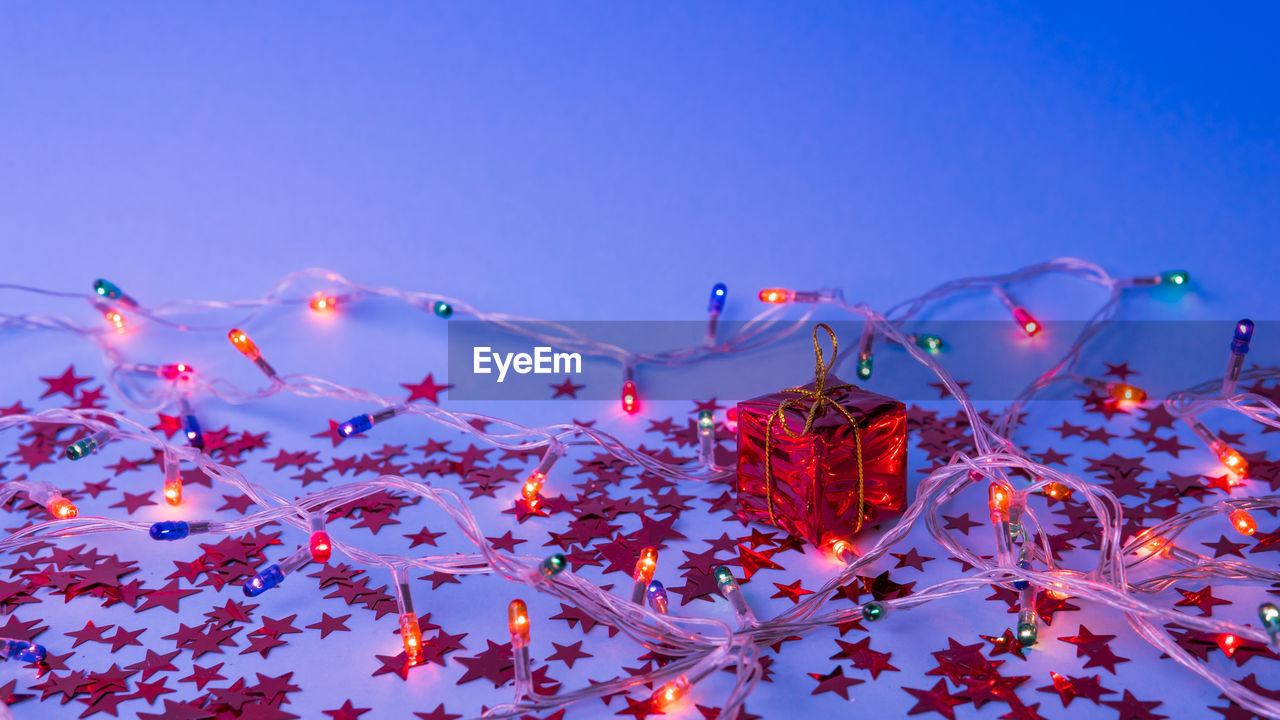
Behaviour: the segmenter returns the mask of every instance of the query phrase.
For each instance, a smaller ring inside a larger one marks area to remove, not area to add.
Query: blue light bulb
[[[204,442],[202,432],[196,416],[188,414],[183,417],[183,429],[191,446],[200,449],[204,449]]]
[[[1029,582],[1025,580],[1017,580],[1012,583],[1014,589],[1021,590],[1029,586]],[[1025,570],[1029,570],[1031,566],[1030,562],[1026,560],[1019,560],[1016,564],[1018,568]]]
[[[278,564],[272,564],[257,574],[243,585],[243,592],[248,597],[255,597],[272,588],[276,587],[284,578],[284,574]]]
[[[190,527],[188,523],[184,521],[162,521],[153,524],[149,531],[149,533],[152,539],[162,541],[174,541],[186,538],[190,533]]]
[[[723,309],[726,301],[727,291],[727,286],[723,283],[718,283],[713,286],[710,297],[709,312],[720,313]]]
[[[649,583],[646,592],[650,607],[659,613],[666,614],[668,607],[668,597],[664,587],[659,581],[654,580]]]
[[[350,437],[370,430],[374,424],[374,420],[372,416],[368,414],[362,414],[353,417],[339,426],[338,433],[344,437]]]
[[[1242,356],[1248,353],[1254,328],[1254,323],[1249,319],[1242,319],[1236,324],[1230,348],[1233,354]]]
[[[0,659],[14,659],[26,662],[39,662],[45,659],[46,651],[43,646],[33,643],[17,639],[0,639]]]

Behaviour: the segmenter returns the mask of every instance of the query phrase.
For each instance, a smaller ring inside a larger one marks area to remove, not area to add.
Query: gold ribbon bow
[[[778,525],[773,499],[772,452],[774,422],[778,423],[789,437],[796,438],[809,434],[824,405],[828,403],[841,413],[854,429],[858,483],[858,509],[857,522],[854,533],[862,528],[865,505],[862,447],[857,419],[827,393],[854,387],[848,383],[826,387],[826,377],[836,360],[838,349],[837,339],[834,330],[824,323],[818,323],[813,330],[813,342],[815,353],[815,379],[813,389],[798,387],[783,389],[782,393],[795,393],[797,397],[784,399],[766,422],[765,488],[768,508],[772,524]],[[812,401],[802,431],[798,433],[792,432],[785,419],[785,411],[802,404],[804,400]],[[818,333],[820,329],[825,330],[831,340],[832,348],[830,363],[824,363],[823,352],[819,344]],[[815,472],[812,498],[818,497],[817,476]],[[806,510],[812,512],[812,504]]]

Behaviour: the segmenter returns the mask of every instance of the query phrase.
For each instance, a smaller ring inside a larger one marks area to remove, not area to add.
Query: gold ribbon
[[[829,403],[853,426],[855,443],[858,480],[858,515],[854,533],[862,528],[865,505],[862,447],[857,419],[851,413],[826,393],[855,387],[849,383],[826,387],[826,377],[837,358],[838,346],[834,330],[824,323],[818,323],[813,330],[813,342],[816,360],[814,388],[795,387],[782,390],[783,393],[795,393],[797,397],[784,399],[770,416],[766,424],[765,487],[768,508],[772,524],[778,526],[773,499],[773,477],[771,472],[774,422],[779,423],[786,434],[793,439],[810,433],[814,422],[820,414],[824,404]],[[793,433],[786,423],[785,411],[802,404],[806,400],[812,401],[801,433]],[[832,347],[830,363],[825,363],[818,337],[818,329],[825,330],[831,341]],[[812,498],[818,497],[817,476],[815,472]],[[812,504],[806,510],[812,512]]]

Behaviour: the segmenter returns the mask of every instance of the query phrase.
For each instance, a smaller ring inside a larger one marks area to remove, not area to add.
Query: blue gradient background
[[[1094,260],[1123,275],[1184,265],[1224,299],[1213,318],[1270,309],[1276,258],[1279,108],[1275,4],[1238,4],[1215,16],[1202,5],[1073,4],[1072,8],[1025,8],[1011,4],[585,3],[148,3],[82,5],[9,2],[0,13],[0,230],[8,276],[56,287],[77,287],[93,277],[148,278],[153,298],[254,296],[285,271],[312,264],[333,267],[360,281],[411,285],[547,318],[698,318],[708,284],[722,278],[736,291],[766,284],[839,286],[879,307],[958,275],[992,272],[1067,253]]]
[[[148,305],[175,298],[229,299],[259,296],[284,273],[308,266],[326,266],[358,281],[455,295],[483,309],[562,320],[702,320],[711,283],[729,283],[728,318],[751,317],[760,286],[835,287],[880,309],[958,276],[1001,272],[1064,254],[1086,258],[1122,277],[1184,267],[1194,276],[1194,292],[1175,302],[1137,291],[1125,299],[1123,319],[1276,319],[1280,109],[1276,4],[1082,4],[1044,9],[1005,3],[269,3],[9,3],[0,7],[0,280],[84,292],[94,278],[109,277]],[[443,324],[403,311],[385,324],[358,310],[324,323],[280,313],[249,328],[276,365],[388,394],[444,366]],[[289,709],[310,718],[352,696],[378,720],[437,705],[465,713],[490,696],[475,687],[419,682],[394,689],[338,660],[318,664],[300,643],[270,657],[278,672],[311,662],[307,688]],[[35,379],[71,363],[98,372],[98,354],[73,337],[7,335],[5,403],[44,389]],[[208,425],[268,429],[283,448],[304,447],[326,417],[347,417],[356,407],[295,401],[289,408],[201,406]],[[940,606],[927,622],[893,624],[901,684],[929,688],[927,649],[942,646],[938,628],[973,622],[976,602]],[[1050,280],[1018,295],[1043,320],[1085,318],[1103,297],[1077,283]],[[1143,687],[1155,657],[1116,617],[1084,612],[1053,631],[1055,638],[1086,622],[1095,632],[1129,633],[1117,652],[1133,659],[1107,687]],[[1216,690],[1180,671],[1139,697],[1166,700],[1162,715],[1215,704]],[[201,370],[253,385],[261,379],[217,334],[190,356]],[[826,695],[808,700],[833,714],[871,710],[902,714],[913,706],[905,692],[864,687],[861,704]],[[748,707],[771,718],[812,687],[799,672],[826,668],[788,666],[787,685],[764,687]],[[590,406],[520,404],[510,415],[533,425],[590,415]],[[986,297],[932,312],[939,319],[1007,319],[999,304]],[[317,615],[309,596],[280,592],[268,613]],[[1052,717],[1065,716],[1037,673],[1023,693]],[[9,293],[0,297],[5,312],[66,307]],[[358,619],[367,633],[327,643],[388,641],[388,626]],[[422,595],[447,619],[446,601],[475,610],[449,591]],[[1071,716],[1114,717],[1113,709],[1075,701]],[[52,701],[19,709],[73,717],[79,704],[53,709]],[[600,672],[635,657],[610,657],[594,637]],[[378,442],[423,432],[407,425],[388,428]],[[103,614],[104,621],[139,627],[144,616]],[[557,626],[535,641],[578,639]],[[1072,648],[1054,640],[1046,650],[1068,658]],[[538,618],[556,609],[529,598]],[[127,351],[143,359],[144,332]],[[611,431],[627,421],[600,413]]]

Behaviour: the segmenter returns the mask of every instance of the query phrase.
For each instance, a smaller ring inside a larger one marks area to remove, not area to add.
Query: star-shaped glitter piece
[[[438,393],[453,387],[453,384],[443,385],[436,384],[432,375],[430,372],[422,382],[415,384],[411,384],[401,383],[401,386],[410,391],[407,402],[412,402],[419,399],[423,399],[438,405]]]
[[[827,692],[833,692],[848,700],[848,688],[866,681],[845,676],[842,666],[836,666],[834,670],[826,674],[814,673],[806,673],[812,678],[819,682],[811,694],[816,695]]]
[[[1118,711],[1120,717],[1126,720],[1161,720],[1168,717],[1150,712],[1155,708],[1163,704],[1163,701],[1140,701],[1132,693],[1126,689],[1121,700],[1103,702],[1107,705]]]
[[[574,384],[570,378],[566,378],[561,385],[551,384],[550,386],[555,392],[552,397],[552,399],[558,398],[564,396],[576,398],[576,392],[584,388],[586,385]]]
[[[797,580],[790,584],[773,583],[779,591],[770,596],[772,598],[786,598],[793,602],[793,604],[798,604],[800,597],[814,592],[801,587],[801,580]]]
[[[1011,629],[1005,629],[1004,633],[1000,636],[994,636],[980,635],[980,637],[990,643],[992,647],[989,652],[990,657],[994,657],[1003,654],[1010,654],[1024,660],[1027,658],[1024,653],[1025,647],[1017,638]]]
[[[371,710],[371,708],[356,708],[348,698],[341,707],[335,710],[325,710],[321,711],[323,715],[327,715],[334,720],[357,720],[359,716],[365,714]]]
[[[1174,606],[1193,606],[1198,608],[1203,616],[1212,616],[1213,606],[1231,604],[1230,601],[1214,597],[1210,585],[1196,591],[1190,591],[1175,587],[1176,591],[1182,595],[1183,599],[1176,602]]]
[[[572,668],[576,661],[583,658],[593,657],[592,655],[582,651],[581,648],[584,642],[580,640],[567,645],[562,645],[558,643],[551,642],[556,652],[547,657],[547,662],[556,661],[563,662],[567,667]]]
[[[897,558],[898,562],[893,568],[911,567],[922,572],[924,564],[937,558],[919,555],[916,548],[912,547],[905,553],[890,553],[893,557]]]
[[[463,717],[462,715],[447,713],[442,702],[435,709],[429,712],[415,712],[414,715],[421,720],[457,720]]]
[[[940,679],[930,690],[917,689],[903,686],[901,689],[916,698],[916,704],[908,711],[908,715],[912,715],[929,712],[935,712],[951,720],[955,720],[954,707],[969,701],[966,699],[954,696],[947,689],[946,680]]]
[[[74,400],[76,387],[91,380],[92,376],[77,377],[74,372],[74,365],[70,365],[60,376],[38,378],[48,386],[46,390],[39,398],[43,399],[59,393],[64,394]]]
[[[869,648],[870,636],[866,636],[856,643],[851,643],[838,639],[834,640],[841,648],[840,652],[833,655],[828,659],[846,658],[850,660],[854,668],[869,671],[873,679],[877,678],[882,671],[901,671],[889,662],[892,653],[875,651]]]

